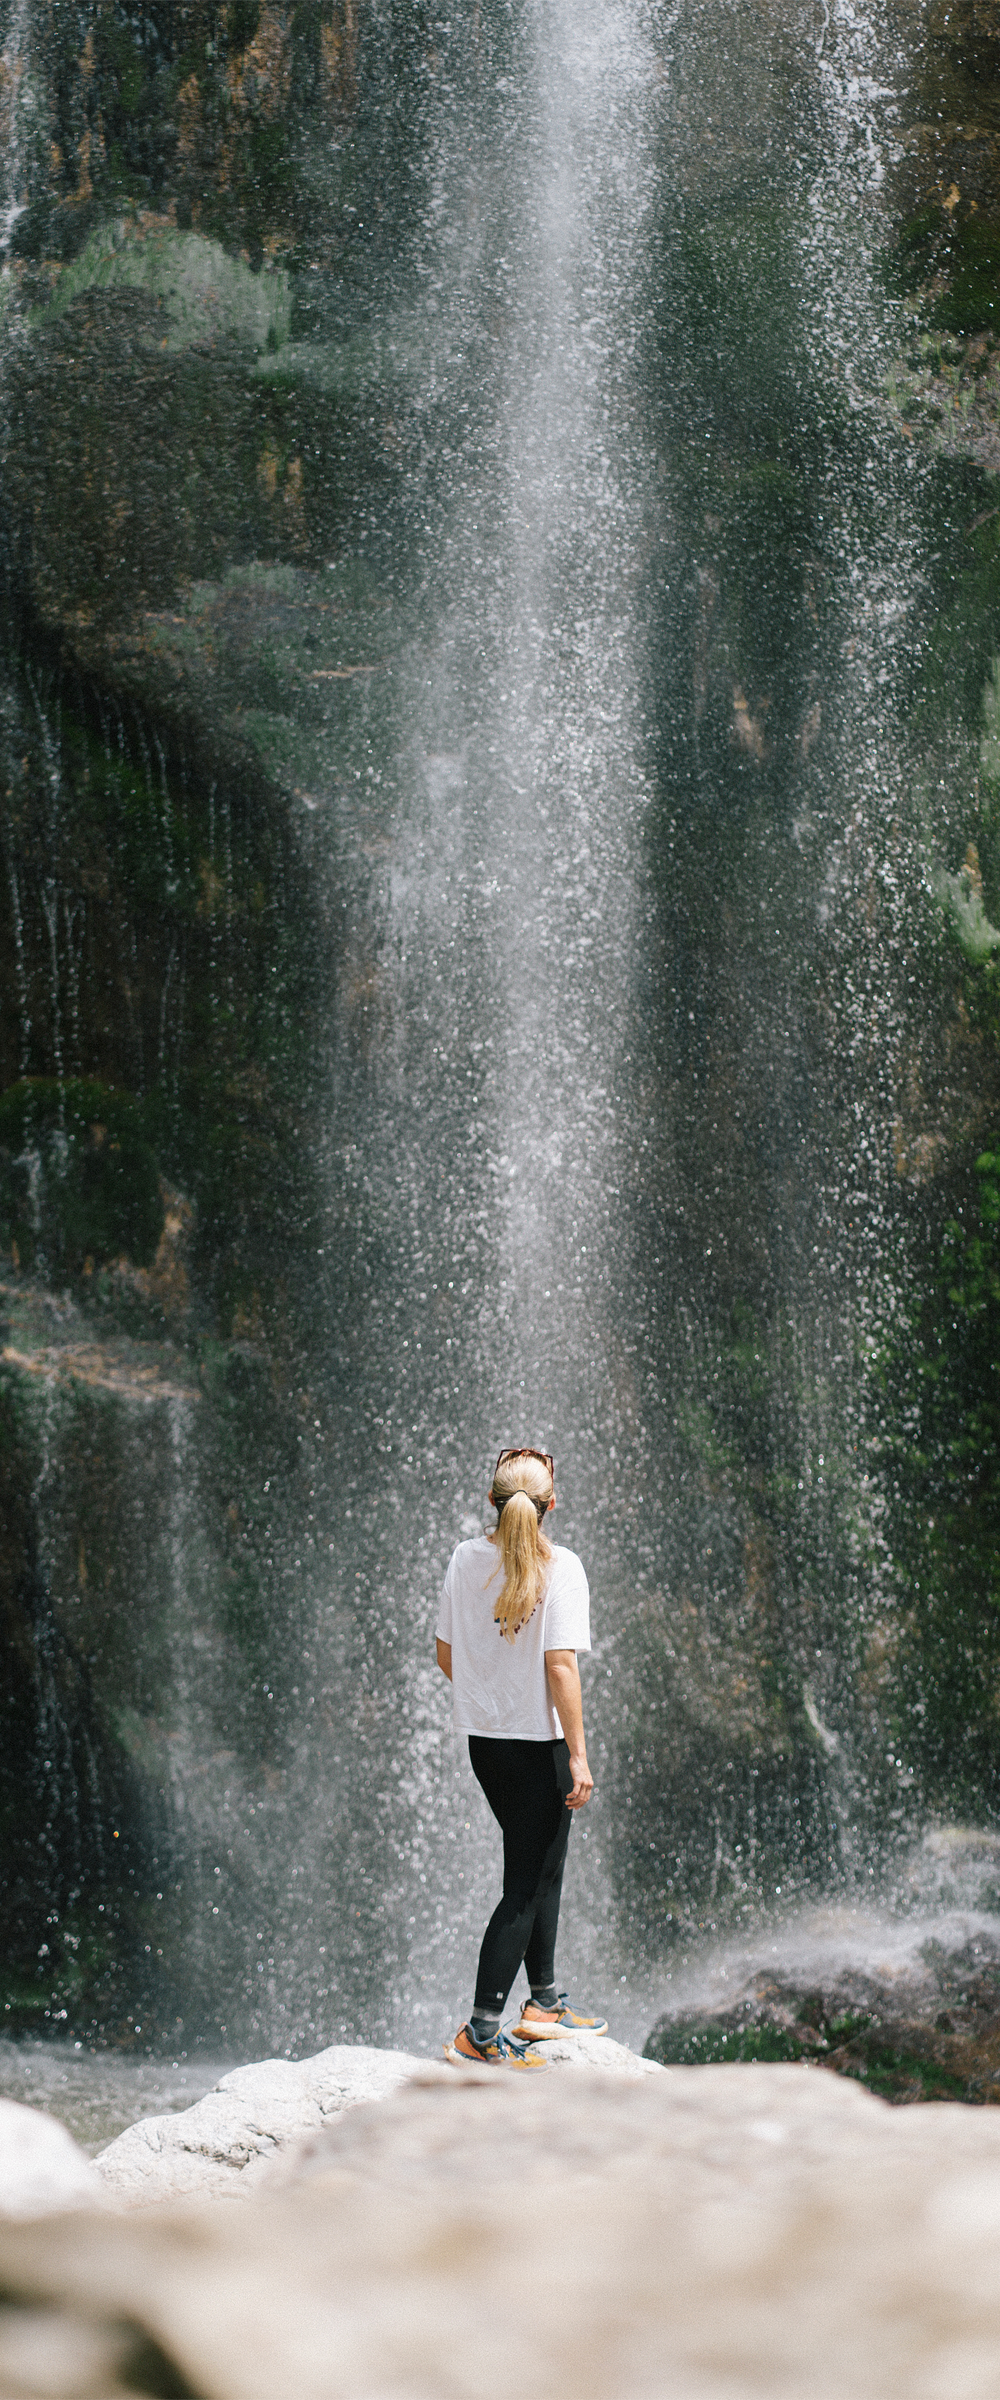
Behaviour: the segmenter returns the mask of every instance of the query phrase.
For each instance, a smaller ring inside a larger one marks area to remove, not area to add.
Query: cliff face
[[[2,1606],[14,1671],[5,1776],[11,2005],[115,2026],[217,2019],[225,1987],[246,2026],[273,2024],[300,1909],[286,1874],[292,1823],[319,1817],[346,1961],[337,2001],[315,1970],[319,2031],[373,2004],[373,1864],[354,1822],[407,1778],[385,1753],[385,1719],[410,1683],[400,1747],[424,1741],[426,1696],[401,1661],[372,1508],[415,1435],[455,1414],[454,1355],[471,1344],[479,1199],[469,1179],[450,1281],[426,1293],[419,1238],[396,1241],[392,1124],[419,1078],[428,995],[400,1001],[399,954],[424,942],[427,984],[451,974],[455,1024],[473,1008],[443,936],[463,831],[440,854],[435,927],[407,907],[431,802],[398,803],[420,659],[454,692],[473,671],[440,631],[465,567],[439,530],[452,494],[490,494],[484,426],[523,364],[507,249],[532,221],[504,100],[519,38],[488,9],[454,29],[439,10],[228,6],[12,11],[0,89],[11,210],[2,340],[5,461],[0,1239],[6,1256],[3,1385],[11,1540]],[[642,402],[628,422],[645,516],[636,554],[649,790],[635,1017],[643,1047],[621,1204],[639,1281],[608,1361],[614,1406],[642,1425],[620,1503],[628,1724],[603,1703],[618,1806],[614,1878],[629,1940],[656,1948],[668,1925],[843,1866],[842,1817],[856,1807],[880,1846],[928,1766],[921,1641],[961,1650],[954,1614],[914,1615],[896,1449],[913,1397],[886,1337],[887,1291],[933,1291],[946,1219],[971,1211],[1000,1101],[993,928],[1000,919],[994,661],[1000,638],[993,322],[1000,266],[994,126],[1000,35],[983,6],[900,13],[892,174],[835,191],[864,142],[859,120],[837,151],[822,111],[845,62],[801,11],[746,2],[708,56],[695,9],[660,72],[665,101],[637,329]],[[394,1430],[371,1355],[424,1349],[427,1390]],[[836,357],[815,332],[860,240],[874,266]],[[983,1734],[965,1786],[969,1806],[991,1799],[992,1665],[973,1696]],[[426,789],[446,796],[466,771],[443,699]],[[339,1768],[328,1808],[300,1724],[308,1689]],[[470,803],[476,876],[503,875],[487,789]],[[423,1126],[428,1179],[457,1145],[446,1102]],[[384,1191],[357,1166],[356,1131],[384,1128]],[[476,629],[480,675],[498,604],[486,578]],[[335,1667],[318,1672],[313,1637],[332,1624]],[[478,1047],[469,1089],[499,1109]],[[241,1864],[250,1820],[268,1869]]]
[[[368,648],[372,595],[342,564],[345,525],[380,481],[379,437],[367,425],[364,366],[329,392],[295,371],[293,273],[342,271],[349,235],[356,25],[347,11],[162,10],[138,27],[117,8],[10,19],[1,92],[12,207],[4,341],[5,508],[4,851],[0,1202],[7,1267],[3,1395],[8,1522],[3,1609],[10,1672],[4,1770],[6,2005],[12,2019],[176,2028],[192,2000],[186,1961],[199,1911],[197,1850],[247,1777],[265,1808],[282,1786],[282,1672],[268,1661],[286,1615],[286,1523],[273,1527],[270,1487],[306,1513],[298,1470],[309,1372],[317,1194],[310,1133],[345,936],[339,898],[316,879],[297,785]],[[327,233],[311,245],[321,173]],[[343,195],[329,198],[343,151]]]
[[[102,224],[116,201],[164,207],[173,221],[223,235],[233,252],[244,245],[258,267],[263,255],[290,249],[310,229],[317,193],[330,197],[325,153],[332,133],[348,128],[356,107],[357,24],[354,3],[273,7],[238,4],[222,8],[154,6],[138,24],[111,5],[86,6],[68,15],[16,13],[10,22],[4,55],[4,127],[17,207],[14,255],[52,266],[77,254],[91,229]]]

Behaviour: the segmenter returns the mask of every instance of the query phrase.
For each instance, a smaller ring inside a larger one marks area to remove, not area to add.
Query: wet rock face
[[[337,1678],[378,1657],[359,1715],[377,1757],[386,1695],[403,1680],[358,1609],[358,1520],[341,1524],[351,1442],[369,1487],[364,1282],[414,1298],[412,1243],[391,1254],[384,1197],[356,1180],[354,1134],[427,1057],[421,1009],[393,1021],[398,955],[383,939],[386,892],[408,878],[397,769],[413,730],[392,719],[395,668],[452,574],[432,528],[436,491],[480,474],[448,414],[467,389],[483,410],[514,355],[505,308],[488,306],[457,379],[452,268],[415,260],[431,188],[419,116],[453,71],[486,86],[508,38],[505,9],[460,12],[447,52],[422,10],[341,0],[149,6],[140,23],[108,0],[75,11],[18,11],[0,105],[18,190],[3,381],[12,673],[2,696],[0,943],[16,966],[16,1005],[0,1014],[0,1086],[103,1086],[133,1118],[148,1207],[64,1210],[47,1129],[41,1185],[23,1142],[2,1161],[12,1327],[3,1362],[4,1484],[17,1537],[0,1569],[0,1603],[17,1667],[16,1734],[0,1764],[0,1811],[17,1849],[16,2004],[167,2035],[190,2003],[181,1889],[224,1858],[227,1892],[200,1892],[197,2008],[212,2022],[222,1993],[257,1992],[253,1937],[289,1906],[284,1892],[246,1895],[229,1826],[243,1807],[279,1849],[303,1813],[289,1783],[309,1680],[296,1662],[337,1584]],[[878,953],[900,1014],[911,1009],[912,958],[858,844],[855,894],[824,948],[817,904],[850,776],[839,733],[860,701],[839,678],[858,631],[841,573],[831,475],[848,502],[881,484],[827,377],[807,388],[782,182],[800,121],[793,93],[821,28],[794,0],[733,0],[720,38],[670,62],[650,428],[665,507],[648,536],[669,569],[649,667],[660,743],[650,1006],[652,1142],[635,1187],[662,1329],[690,1310],[706,1330],[688,1390],[670,1333],[653,1342],[651,1389],[663,1371],[661,1478],[684,1496],[639,1609],[630,1724],[647,1831],[623,1768],[614,1873],[641,1936],[837,1867],[827,1763],[852,1720],[855,1419],[833,1457],[805,1405],[818,1380],[785,1344],[788,1260],[797,1258],[803,1321],[821,1322],[810,1224],[818,1206],[838,1325],[855,1249],[827,1245],[824,1189],[853,1176],[854,1092],[845,1062],[883,1052],[846,999]],[[897,1182],[918,1192],[996,1108],[996,1051],[936,989],[937,964],[921,978],[933,1019],[893,1071],[902,1103]],[[111,1106],[89,1099],[76,1154],[102,1192]],[[983,657],[957,633],[977,727],[995,603],[975,598]],[[131,1914],[130,2013],[105,1938],[118,1903]],[[962,516],[991,545],[995,512],[976,490]],[[473,214],[505,184],[491,151]],[[380,1401],[377,1478],[394,1475]],[[407,592],[426,571],[433,596],[407,618]],[[344,1820],[359,1807],[344,1735]],[[197,1656],[195,1709],[175,1662]],[[358,1936],[358,2023],[371,2023]],[[342,1726],[340,1681],[316,1696]],[[870,1108],[881,1123],[896,1103],[881,1081]],[[30,19],[30,77],[14,35]],[[432,1341],[414,1321],[401,1349]]]
[[[302,1609],[287,1640],[286,1586],[310,1556],[318,1433],[316,1257],[339,1294],[356,1251],[356,1225],[318,1229],[317,1088],[325,1086],[347,919],[341,884],[318,869],[308,835],[320,780],[345,777],[344,750],[386,650],[383,593],[344,556],[348,523],[384,483],[383,412],[371,405],[372,369],[341,375],[339,305],[377,217],[366,196],[401,123],[379,104],[379,44],[369,45],[366,136],[358,145],[357,10],[209,4],[191,11],[154,6],[141,25],[103,3],[69,20],[28,8],[1,22],[0,131],[13,211],[3,339],[4,673],[0,702],[0,940],[12,977],[0,1022],[0,1232],[5,1278],[0,1394],[8,1546],[0,1570],[0,1613],[11,1663],[0,1787],[6,1870],[0,1889],[3,2021],[178,2029],[191,1991],[183,1964],[191,1814],[175,1807],[177,1756],[194,1740],[196,1790],[214,1824],[250,1775],[249,1811],[281,1802],[286,1716],[297,1715]],[[211,1893],[212,1934],[240,1947],[261,1909]],[[198,1730],[176,1684],[197,1616]],[[297,338],[320,322],[334,337],[318,382]],[[255,1958],[206,1977],[205,2006],[256,1970]],[[365,908],[355,966],[358,1028],[369,1016]]]
[[[323,133],[348,119],[356,98],[357,14],[351,4],[287,8],[254,0],[206,1],[183,12],[155,4],[137,26],[115,6],[90,5],[68,17],[50,16],[35,28],[39,84],[27,124],[16,71],[4,82],[1,123],[9,146],[20,147],[27,174],[27,201],[14,228],[14,254],[30,261],[72,256],[102,212],[123,195],[170,200],[181,223],[202,222],[261,258],[265,241],[290,243],[308,220]]]
[[[1000,2105],[1000,1938],[982,1930],[956,1950],[927,1942],[918,1960],[899,1973],[843,1968],[820,1981],[757,1971],[724,2006],[661,2018],[648,2038],[644,2055],[669,2065],[731,2060],[806,2060],[853,2079],[894,2104],[938,2100]]]
[[[48,305],[25,311],[18,353],[7,371],[7,504],[23,601],[88,671],[131,683],[147,707],[177,715],[179,655],[162,660],[163,630],[176,620],[177,593],[256,559],[316,568],[340,546],[352,508],[379,478],[377,447],[361,437],[343,393],[311,391],[287,352],[291,310],[288,272],[273,264],[257,273],[194,230],[181,234],[170,218],[132,215],[95,234],[80,258],[57,276]],[[151,630],[152,613],[166,609],[165,625]],[[218,696],[201,692],[212,718]]]

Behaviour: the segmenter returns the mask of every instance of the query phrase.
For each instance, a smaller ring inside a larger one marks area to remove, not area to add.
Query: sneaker
[[[535,2042],[550,2039],[560,2039],[580,2033],[603,2035],[608,2032],[608,2020],[582,2015],[569,2006],[566,1994],[560,1994],[557,2007],[540,2015],[526,2013],[528,2008],[533,2011],[534,2004],[529,2002],[513,2030],[513,2036],[524,2042]]]
[[[479,2063],[507,2070],[538,2069],[546,2063],[522,2043],[500,2032],[489,2042],[482,2044],[475,2042],[468,2024],[463,2024],[452,2042],[444,2045],[445,2056],[454,2064]]]

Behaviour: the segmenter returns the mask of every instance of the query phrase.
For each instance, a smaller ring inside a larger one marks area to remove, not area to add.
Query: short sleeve
[[[544,1646],[546,1651],[554,1649],[570,1649],[579,1652],[591,1649],[589,1587],[582,1563],[574,1554],[566,1552],[558,1561],[546,1607],[544,1627]]]
[[[453,1553],[444,1577],[439,1604],[435,1638],[451,1645],[452,1639],[454,1578],[457,1555],[457,1551]]]

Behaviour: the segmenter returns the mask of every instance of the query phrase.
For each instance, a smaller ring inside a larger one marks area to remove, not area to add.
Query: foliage
[[[705,2019],[663,2020],[646,2042],[644,2054],[665,2065],[697,2065],[752,2062],[777,2063],[801,2061],[807,2050],[807,2040],[794,2028],[765,2023],[744,2023],[737,2025]]]
[[[140,1266],[151,1263],[164,1217],[157,1160],[146,1136],[143,1111],[132,1096],[94,1081],[23,1078],[0,1096],[0,1244],[28,1267],[43,1259],[51,1274],[74,1273],[124,1253]]]
[[[988,1149],[975,1159],[972,1184],[960,1213],[948,1219],[930,1272],[918,1288],[907,1322],[884,1362],[882,1448],[889,1471],[889,1534],[904,1603],[899,1695],[909,1747],[923,1767],[932,1796],[967,1806],[1000,1801],[1000,1171],[1000,1149]]]
[[[970,2101],[980,2097],[977,2081],[934,2054],[940,2044],[928,2028],[925,2050],[918,2049],[922,2028],[907,2027],[907,2046],[901,2045],[896,2027],[880,2025],[878,2018],[865,2011],[827,2012],[820,1995],[795,2010],[794,2022],[784,2015],[777,2023],[766,2015],[736,2021],[722,2016],[663,2018],[647,2040],[644,2054],[666,2065],[762,2062],[821,2062],[893,2103],[920,2100]]]
[[[903,228],[898,247],[899,275],[904,290],[913,293],[933,286],[933,296],[928,301],[929,322],[944,332],[965,336],[1000,330],[1000,225],[958,205],[946,212],[936,201],[925,208]]]

